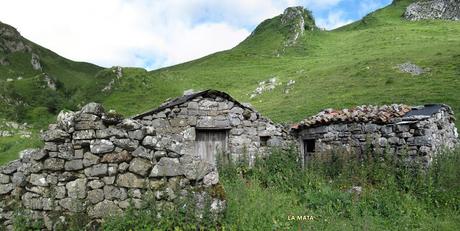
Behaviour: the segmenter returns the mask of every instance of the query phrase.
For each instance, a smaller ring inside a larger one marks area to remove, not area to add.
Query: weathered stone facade
[[[290,141],[288,133],[282,127],[271,122],[252,109],[239,103],[223,92],[209,90],[179,98],[169,102],[157,109],[129,119],[124,119],[113,113],[106,113],[102,105],[90,103],[77,112],[61,112],[58,116],[57,123],[50,125],[48,130],[42,133],[42,138],[45,143],[43,149],[26,150],[21,153],[21,158],[0,168],[0,219],[5,228],[11,229],[14,206],[20,206],[35,219],[43,218],[47,229],[53,229],[53,225],[62,219],[53,219],[54,215],[62,216],[77,212],[84,212],[93,220],[101,219],[108,215],[120,213],[131,205],[138,207],[150,196],[156,198],[160,207],[170,205],[177,198],[193,195],[200,202],[205,197],[210,198],[210,207],[213,212],[221,212],[225,206],[225,200],[215,191],[221,191],[216,163],[203,158],[203,154],[216,153],[211,150],[197,148],[197,144],[215,144],[214,140],[206,140],[207,136],[213,138],[213,132],[218,131],[218,137],[225,137],[221,141],[226,143],[221,152],[233,160],[245,157],[252,159],[257,155],[266,153],[270,147],[287,147]],[[203,141],[197,141],[197,136],[204,137]]]
[[[148,137],[143,142],[144,145],[153,146],[174,140],[173,150],[182,155],[188,153],[197,156],[195,142],[197,132],[217,130],[226,131],[227,135],[228,145],[225,152],[231,160],[235,161],[244,157],[249,158],[250,163],[254,160],[257,155],[263,155],[268,153],[269,149],[274,147],[287,148],[290,144],[291,139],[289,133],[281,125],[273,123],[268,119],[263,117],[257,112],[249,106],[241,104],[223,92],[208,90],[178,98],[167,103],[155,110],[138,115],[134,117],[141,125],[149,127],[154,127],[157,135],[161,140],[154,139],[150,142]]]
[[[359,155],[366,151],[381,153],[406,154],[409,159],[418,161],[425,165],[429,165],[437,153],[445,148],[452,149],[458,144],[458,134],[454,123],[455,119],[451,108],[445,105],[433,105],[407,110],[405,106],[394,105],[381,107],[361,107],[357,109],[346,109],[339,111],[328,110],[308,119],[302,124],[295,127],[294,131],[300,145],[300,153],[303,166],[312,157],[333,151],[343,151]]]

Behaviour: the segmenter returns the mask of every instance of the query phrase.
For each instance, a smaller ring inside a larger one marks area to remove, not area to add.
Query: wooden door
[[[228,134],[228,130],[196,130],[196,151],[197,155],[201,157],[201,159],[206,161],[212,164],[217,164],[217,160],[218,156],[224,154],[227,150]]]

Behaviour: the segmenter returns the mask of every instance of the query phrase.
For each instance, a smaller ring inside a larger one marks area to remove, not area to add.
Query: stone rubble
[[[273,77],[269,79],[262,81],[258,83],[258,87],[251,93],[250,94],[250,99],[253,99],[260,95],[261,95],[266,92],[274,90],[276,87],[284,85],[283,84],[277,77]],[[295,80],[289,80],[284,86],[283,93],[286,94],[290,94],[288,93],[292,90],[293,86],[294,88]]]
[[[411,74],[413,76],[417,76],[425,73],[430,71],[430,69],[428,68],[422,68],[410,62],[405,62],[407,63],[400,64],[395,67],[396,68],[400,71],[402,72]]]
[[[279,82],[277,77],[273,77],[267,80],[263,81],[262,81],[258,83],[258,87],[251,93],[250,97],[251,99],[257,97],[257,96],[262,94],[265,92],[274,90],[277,86],[281,85],[281,83]]]
[[[30,130],[32,127],[26,123],[20,124],[13,121],[0,120],[0,137],[10,137],[16,135],[18,135],[22,138],[30,138],[32,134]]]

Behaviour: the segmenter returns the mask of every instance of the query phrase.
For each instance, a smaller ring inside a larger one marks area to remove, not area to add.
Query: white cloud
[[[344,18],[344,12],[339,10],[338,11],[330,12],[326,18],[318,18],[316,21],[318,27],[327,29],[328,30],[334,29],[348,24],[352,22],[353,22],[353,20]]]
[[[338,4],[344,0],[300,0],[299,2],[303,5],[307,6],[311,9],[323,9],[329,7],[334,6]]]
[[[21,0],[0,0],[0,21],[16,27],[27,38],[67,58],[80,61],[86,61],[105,66],[121,65],[126,66],[142,66],[151,69],[179,63],[198,58],[217,51],[232,48],[250,34],[252,28],[262,21],[280,14],[287,6],[302,5],[312,9],[330,7],[337,4],[342,0],[224,0],[220,1],[206,0],[171,0],[165,1],[157,0],[153,1],[145,0],[43,0],[39,1]],[[343,22],[340,16],[331,14],[326,20],[319,20],[327,27],[332,27]]]
[[[376,10],[382,7],[382,5],[387,4],[388,4],[388,0],[383,0],[385,1],[379,0],[369,0],[365,1],[361,1],[359,7],[359,14],[364,15],[368,14],[368,13]]]

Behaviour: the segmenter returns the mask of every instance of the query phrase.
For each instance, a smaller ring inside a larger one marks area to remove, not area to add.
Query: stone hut
[[[458,142],[458,133],[454,123],[455,119],[452,110],[449,106],[436,104],[416,107],[410,107],[405,105],[369,106],[361,106],[351,109],[336,110],[332,109],[327,109],[294,125],[292,129],[300,145],[300,159],[304,167],[310,158],[333,151],[343,151],[359,155],[366,151],[393,153],[399,155],[406,154],[410,160],[420,161],[426,166],[430,164],[435,154],[445,148],[452,149]]]
[[[226,93],[214,90],[208,90],[200,92],[188,94],[165,103],[158,108],[132,117],[144,126],[151,126],[155,128],[157,137],[166,142],[173,140],[177,142],[176,151],[181,154],[188,154],[201,157],[201,159],[213,164],[219,159],[236,161],[246,157],[251,164],[257,155],[264,155],[268,153],[269,149],[274,147],[287,148],[290,144],[291,139],[288,131],[282,126],[273,122],[262,116],[249,105],[241,104]],[[155,143],[160,141],[147,139],[142,142],[147,146],[151,142]]]
[[[251,160],[257,155],[265,155],[271,147],[287,147],[290,141],[288,133],[280,126],[263,117],[253,109],[238,102],[223,92],[209,90],[187,95],[170,101],[151,111],[126,119],[112,112],[106,113],[101,105],[92,102],[76,112],[61,112],[58,116],[56,124],[50,124],[48,130],[42,132],[43,148],[22,151],[20,158],[0,168],[0,229],[12,229],[15,208],[21,208],[21,212],[33,219],[43,219],[46,230],[52,230],[56,224],[65,223],[65,216],[76,213],[87,214],[92,221],[97,221],[109,215],[118,214],[130,206],[140,207],[147,200],[154,199],[159,208],[175,206],[175,202],[183,198],[193,198],[197,204],[196,208],[210,208],[212,214],[221,213],[225,207],[225,195],[220,184],[216,164],[219,156],[235,160],[245,157]],[[205,202],[209,202],[209,207],[205,207]]]

